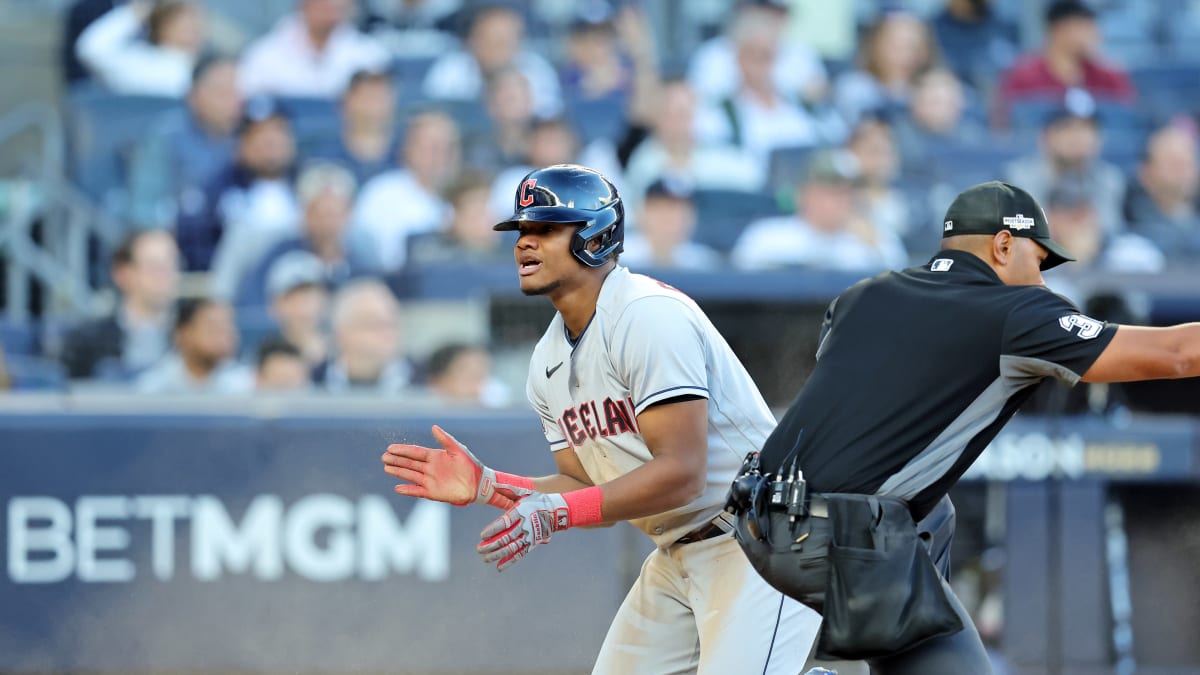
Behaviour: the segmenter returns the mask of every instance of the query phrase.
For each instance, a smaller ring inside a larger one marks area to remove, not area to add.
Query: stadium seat
[[[948,185],[958,191],[979,183],[991,180],[1002,180],[1006,172],[1006,164],[1028,153],[1029,150],[1018,145],[999,145],[974,147],[968,146],[949,147],[938,153],[933,161],[936,162],[935,170],[938,182]]]
[[[1148,135],[1145,131],[1130,131],[1106,132],[1101,151],[1101,158],[1115,165],[1129,176],[1134,172],[1144,151]]]
[[[726,253],[731,250],[747,225],[758,219],[781,214],[774,197],[761,193],[719,189],[702,189],[696,191],[693,197],[698,218],[697,227],[693,238],[698,242]]]
[[[432,56],[410,56],[398,58],[394,61],[392,67],[393,80],[400,101],[410,103],[424,100],[423,83],[426,75],[436,57]]]
[[[1196,85],[1200,77],[1200,62],[1166,62],[1143,66],[1132,70],[1130,74],[1138,93],[1138,104],[1155,122],[1161,122],[1177,114],[1192,114],[1200,112],[1200,88]]]
[[[278,99],[278,104],[288,118],[298,143],[302,145],[316,143],[336,139],[340,130],[340,118],[337,101],[326,99],[285,97]]]
[[[154,122],[165,113],[180,108],[182,100],[162,97],[119,95],[91,86],[81,86],[70,90],[67,96],[66,125],[70,156],[70,172],[75,182],[86,194],[108,206],[119,206],[125,182],[128,152]]]
[[[610,96],[599,99],[583,100],[570,100],[565,103],[565,116],[571,121],[583,144],[599,139],[608,139],[616,143],[624,132],[626,116],[625,109],[627,101],[624,96]]]
[[[1049,100],[1033,99],[1014,102],[1011,108],[1011,124],[1014,132],[1019,133],[1035,134],[1041,131],[1052,114],[1061,109],[1063,104],[1060,100]],[[1097,121],[1106,132],[1121,132],[1145,129],[1147,125],[1145,115],[1136,107],[1119,102],[1098,100],[1095,104],[1095,112]]]
[[[66,389],[67,379],[66,372],[62,365],[55,361],[35,356],[5,356],[5,369],[10,379],[13,391],[62,391]]]
[[[774,193],[791,193],[803,177],[813,153],[821,149],[821,146],[790,146],[777,148],[770,152],[768,159],[768,187]]]
[[[130,383],[136,379],[137,373],[125,365],[120,358],[105,358],[97,362],[92,372],[91,381],[98,383],[117,384]]]
[[[15,320],[7,317],[0,317],[0,349],[6,355],[31,355],[37,352],[37,338],[34,326],[27,322]]]
[[[450,116],[457,124],[461,134],[465,137],[486,132],[491,127],[491,121],[484,106],[478,101],[437,100],[408,106],[407,117],[411,118],[413,114],[426,110],[439,110]]]
[[[256,307],[242,307],[237,310],[236,324],[240,335],[240,355],[243,361],[253,364],[259,346],[267,339],[279,333],[279,328],[276,322],[268,313],[266,308]]]

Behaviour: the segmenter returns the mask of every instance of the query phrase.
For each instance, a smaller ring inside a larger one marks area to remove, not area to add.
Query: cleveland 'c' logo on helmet
[[[518,204],[522,207],[527,207],[533,204],[534,198],[532,191],[537,182],[537,178],[527,178],[521,185],[518,196]]]

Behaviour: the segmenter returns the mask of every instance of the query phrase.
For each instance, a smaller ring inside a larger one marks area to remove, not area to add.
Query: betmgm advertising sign
[[[312,494],[289,504],[277,495],[254,495],[240,517],[233,516],[217,495],[82,495],[72,504],[53,496],[12,496],[7,503],[7,568],[9,581],[18,584],[51,584],[72,579],[87,583],[131,583],[147,575],[159,581],[169,581],[182,574],[203,581],[216,581],[227,575],[250,576],[261,581],[278,581],[288,572],[313,582],[336,582],[354,578],[377,581],[392,575],[412,575],[426,582],[446,581],[450,571],[450,506],[426,501],[415,502],[404,521],[382,495],[365,495],[356,499],[330,494]],[[131,551],[149,551],[147,559],[134,561]],[[177,561],[176,550],[183,541],[183,559]]]
[[[474,552],[481,529],[501,512],[486,506],[459,507],[396,496],[378,458],[390,441],[429,442],[430,420],[321,420],[54,416],[0,417],[0,561],[0,672],[347,672],[458,673],[587,671],[626,589],[621,572],[623,535],[619,529],[567,532],[501,575]],[[479,453],[514,471],[551,472],[553,463],[535,419],[522,417],[511,420],[465,421],[447,427]],[[536,648],[513,656],[513,645],[529,643],[530,624],[510,620],[515,611],[538,617]],[[497,662],[496,654],[508,654],[519,661]]]

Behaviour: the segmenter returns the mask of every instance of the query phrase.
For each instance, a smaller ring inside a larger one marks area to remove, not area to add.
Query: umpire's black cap
[[[999,181],[990,181],[970,187],[959,194],[947,210],[944,220],[943,238],[959,235],[974,234],[994,235],[1002,231],[1008,231],[1014,236],[1032,238],[1050,253],[1040,267],[1047,270],[1066,262],[1076,260],[1061,245],[1052,239],[1044,211],[1032,195],[1018,187]]]

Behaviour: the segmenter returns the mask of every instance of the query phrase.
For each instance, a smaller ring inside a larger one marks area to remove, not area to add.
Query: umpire
[[[913,521],[924,520],[1043,379],[1052,376],[1069,384],[1200,376],[1200,322],[1164,328],[1120,326],[1091,319],[1045,286],[1040,272],[1073,259],[1050,235],[1043,208],[1023,189],[995,181],[974,186],[959,194],[945,215],[942,248],[928,264],[863,280],[836,298],[827,309],[812,376],[759,453],[748,456],[730,494],[729,510],[738,515],[737,539],[759,573],[777,589],[824,614],[818,653],[823,658],[865,659],[876,675],[991,672],[988,658],[969,616],[930,562],[928,535],[918,533]]]

